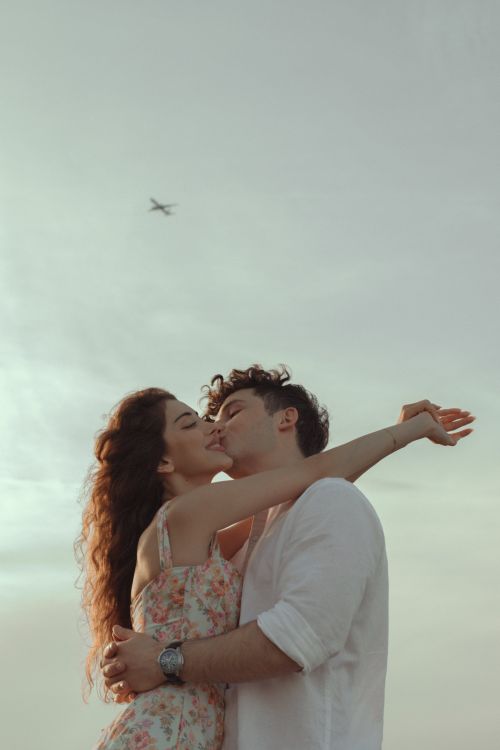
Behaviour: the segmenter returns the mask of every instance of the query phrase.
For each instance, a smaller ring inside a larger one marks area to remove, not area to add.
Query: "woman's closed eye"
[[[196,426],[197,424],[196,420],[195,422],[192,423],[182,428],[184,429],[189,429]]]

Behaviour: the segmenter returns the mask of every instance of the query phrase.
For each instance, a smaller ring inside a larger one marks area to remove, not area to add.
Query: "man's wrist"
[[[184,681],[195,682],[204,681],[200,674],[195,674],[197,675],[190,674],[190,668],[193,664],[193,660],[190,657],[190,653],[193,642],[194,641],[189,639],[182,642],[181,648],[182,658],[182,665],[179,671],[179,677]],[[195,639],[198,644],[205,640],[205,638]],[[203,663],[203,658],[200,659]]]
[[[183,684],[184,681],[181,676],[184,665],[184,658],[182,650],[183,641],[174,641],[163,647],[158,656],[157,662],[167,683],[176,684]]]

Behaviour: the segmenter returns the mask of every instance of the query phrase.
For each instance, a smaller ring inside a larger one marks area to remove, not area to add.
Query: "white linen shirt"
[[[388,592],[387,563],[383,530],[374,509],[358,489],[344,479],[323,479],[311,485],[294,504],[285,504],[270,511],[264,532],[252,553],[244,580],[240,625],[255,620],[262,631],[274,644],[301,666],[304,670],[282,677],[233,685],[226,692],[226,729],[223,750],[380,750],[382,739],[385,678],[387,662],[388,621]]]

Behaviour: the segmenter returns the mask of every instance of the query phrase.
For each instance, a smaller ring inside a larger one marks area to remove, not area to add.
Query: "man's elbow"
[[[269,676],[283,676],[302,671],[303,667],[290,657],[270,640],[260,629],[255,622],[257,634],[261,644],[260,647],[263,657],[269,668],[270,672]]]

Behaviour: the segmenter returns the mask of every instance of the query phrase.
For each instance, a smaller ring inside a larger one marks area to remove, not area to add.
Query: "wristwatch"
[[[158,658],[158,663],[168,683],[173,684],[183,684],[186,682],[180,678],[179,674],[184,665],[184,659],[181,650],[182,641],[176,641],[169,644],[160,654]]]

